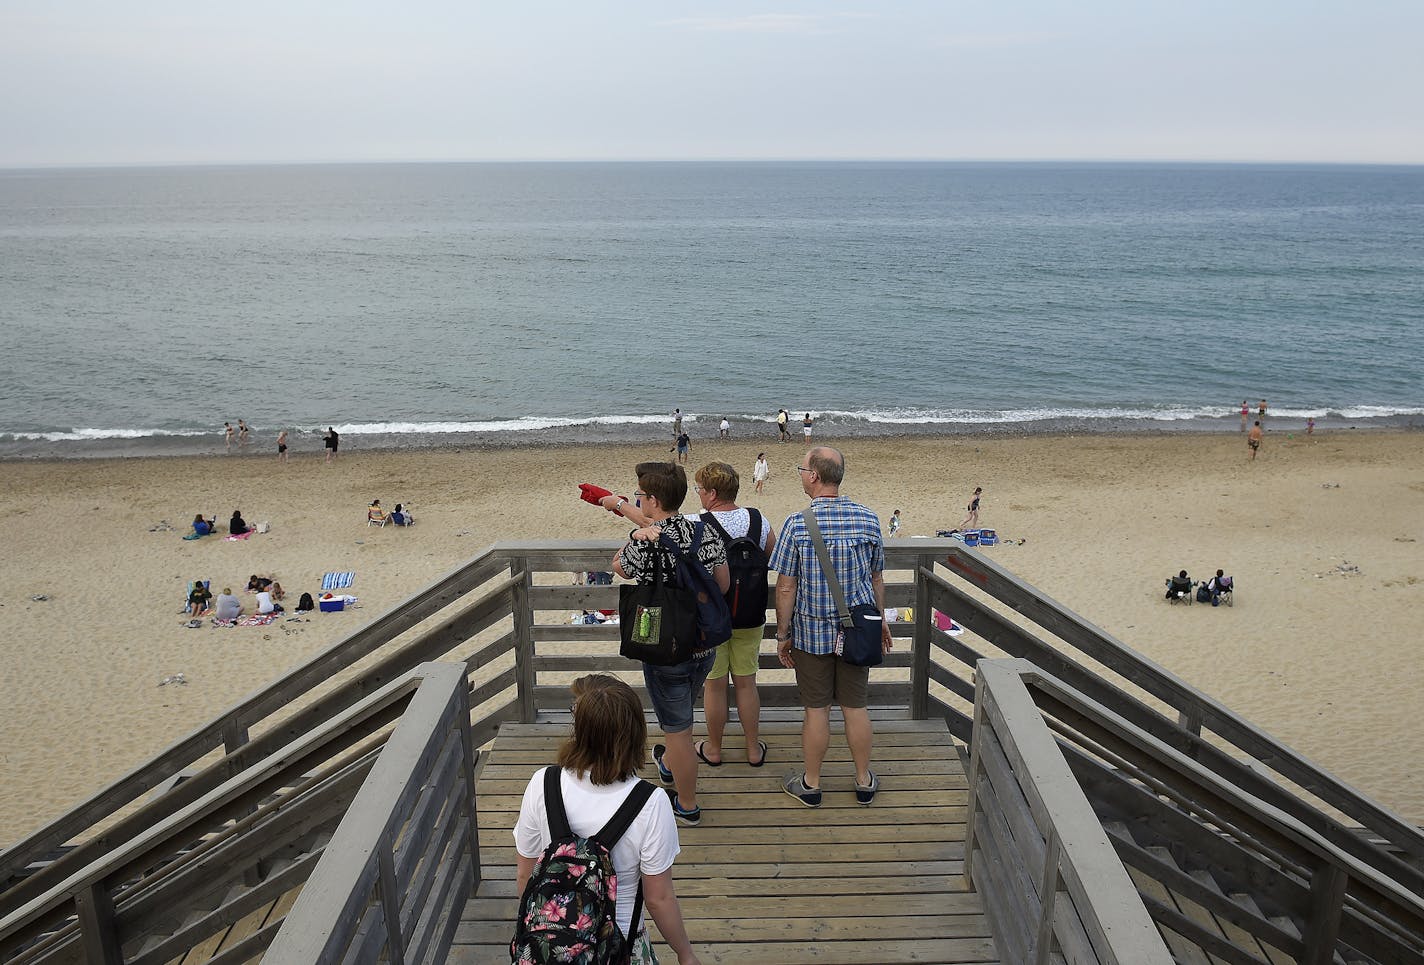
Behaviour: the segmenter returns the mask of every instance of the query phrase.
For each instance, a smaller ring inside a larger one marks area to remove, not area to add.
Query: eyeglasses
[[[801,467],[798,467],[798,472],[807,473],[813,473],[816,471],[813,469]]]

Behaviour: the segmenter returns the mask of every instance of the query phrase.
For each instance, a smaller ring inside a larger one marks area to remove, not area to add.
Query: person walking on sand
[[[764,485],[769,475],[769,463],[764,452],[760,452],[754,465],[753,474],[753,479],[755,486],[755,494],[762,494]]]
[[[1240,409],[1241,427],[1241,432],[1246,432],[1248,427],[1249,408],[1249,404],[1248,400],[1243,399]]]
[[[677,513],[687,494],[686,473],[679,464],[664,462],[644,462],[635,466],[640,504],[638,515],[651,524],[635,532],[613,558],[612,569],[620,577],[641,583],[651,583],[655,577],[654,555],[661,535],[667,535],[694,564],[705,568],[723,594],[731,585],[725,546],[715,530]],[[662,783],[673,788],[673,815],[686,826],[697,826],[702,819],[697,800],[697,761],[692,740],[696,699],[714,663],[717,645],[726,641],[715,641],[683,662],[669,666],[643,665],[644,683],[667,744],[654,745],[653,755]],[[699,526],[702,540],[693,545]]]
[[[687,433],[681,432],[676,438],[675,448],[678,463],[685,463],[691,450],[690,437]]]
[[[249,441],[249,429],[244,420],[239,419],[238,426],[238,439],[240,448],[245,447]]]
[[[790,441],[789,428],[789,414],[785,408],[779,410],[776,421],[779,435],[777,440],[781,443],[785,443]]]
[[[889,521],[889,531],[888,536],[892,538],[898,533],[901,525],[901,511],[895,508]]]
[[[822,806],[821,769],[830,741],[830,707],[833,702],[842,708],[846,737],[855,768],[855,795],[858,805],[871,805],[880,787],[872,768],[873,726],[867,710],[868,668],[849,665],[835,652],[840,629],[836,606],[806,526],[806,515],[812,512],[849,606],[872,604],[884,613],[884,554],[880,520],[871,510],[838,494],[845,471],[844,456],[834,448],[820,446],[805,453],[798,470],[811,506],[788,517],[778,538],[768,567],[778,573],[775,592],[777,654],[782,666],[793,670],[803,709],[802,742],[804,770],[786,775],[781,788],[806,807]],[[882,647],[888,653],[893,648],[889,624],[882,621]]]
[[[282,429],[277,438],[278,460],[283,463],[287,462],[288,456],[288,447],[287,443],[288,437],[288,430]]]
[[[759,739],[760,700],[756,685],[760,646],[766,621],[767,562],[777,542],[773,528],[757,510],[738,507],[739,478],[735,469],[727,463],[712,462],[699,469],[695,475],[696,489],[702,509],[701,519],[720,536],[727,550],[732,587],[726,592],[733,626],[731,639],[717,648],[715,660],[702,690],[708,738],[693,747],[700,761],[717,768],[723,761],[723,739],[728,719],[728,681],[729,675],[745,742],[747,763],[754,768],[765,764],[767,744]]]
[[[235,432],[234,428],[229,421],[224,423],[225,431],[225,440],[226,450],[230,452]]]
[[[967,516],[958,528],[962,531],[969,529],[977,529],[979,525],[978,515],[982,493],[982,487],[976,487],[967,508]]]
[[[1261,423],[1258,419],[1254,424],[1248,435],[1248,445],[1250,453],[1250,462],[1255,460],[1260,447],[1263,436],[1263,432]]]
[[[333,427],[329,427],[323,438],[326,451],[325,461],[329,463],[337,459],[339,440],[339,435]]]
[[[1313,416],[1308,416],[1306,424],[1306,434],[1308,438],[1312,438],[1314,433],[1316,422]]]

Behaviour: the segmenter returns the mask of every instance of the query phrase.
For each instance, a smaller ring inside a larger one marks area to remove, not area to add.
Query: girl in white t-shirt
[[[597,674],[577,678],[573,684],[573,731],[559,751],[560,787],[571,831],[584,836],[595,834],[606,824],[638,781],[637,772],[647,758],[647,727],[641,700],[627,684],[613,676]],[[701,965],[689,941],[672,881],[671,869],[680,848],[670,797],[659,792],[653,795],[611,852],[617,879],[617,919],[625,937],[636,930],[632,959],[634,965],[658,963],[645,929],[630,920],[640,879],[644,906],[681,965]],[[551,838],[544,800],[543,769],[533,775],[524,794],[514,832],[517,854],[517,893],[522,893]]]

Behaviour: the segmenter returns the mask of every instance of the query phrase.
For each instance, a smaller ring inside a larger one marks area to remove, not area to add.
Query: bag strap
[[[545,768],[544,779],[545,806],[551,837],[554,840],[570,836],[572,832],[569,826],[561,790],[561,767],[552,765]]]
[[[725,544],[730,545],[731,539],[724,528],[716,518],[714,513],[710,511],[705,511],[699,515],[699,519],[711,526],[713,530],[717,532]]]
[[[664,531],[660,531],[658,542],[678,559],[687,564],[686,568],[691,574],[693,579],[700,583],[700,587],[681,587],[687,590],[699,590],[720,597],[721,592],[706,569],[696,558],[696,550],[700,547],[705,529],[705,523],[699,518],[695,524],[692,542],[693,556],[689,562],[686,552]]]
[[[749,536],[756,545],[758,549],[764,551],[765,547],[764,541],[762,537],[762,525],[763,519],[759,511],[754,508],[749,508]]]
[[[840,624],[845,629],[851,629],[854,625],[843,590],[837,576],[827,548],[814,515],[814,503],[804,513],[805,526],[815,550],[830,591],[837,608]]]
[[[755,543],[758,549],[765,549],[761,538],[762,530],[762,516],[756,508],[748,508],[749,522],[748,538]],[[722,539],[725,545],[730,546],[733,540],[716,518],[715,514],[710,511],[705,511],[698,516],[714,529]]]
[[[623,836],[651,798],[657,787],[649,782],[640,779],[628,793],[617,811],[593,837],[608,849],[611,854],[613,848]],[[642,879],[640,875],[630,920],[630,933],[626,936],[629,948],[642,932],[641,920],[643,901]]]

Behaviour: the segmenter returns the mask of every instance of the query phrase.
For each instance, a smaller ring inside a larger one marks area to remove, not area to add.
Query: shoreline
[[[0,507],[0,630],[10,670],[0,682],[0,842],[14,841],[500,540],[622,538],[626,523],[577,499],[579,481],[628,490],[634,462],[665,456],[669,440],[660,431],[655,439],[616,444],[352,453],[325,465],[317,449],[280,466],[271,458],[229,458],[218,452],[182,458],[16,460],[6,464],[7,499]],[[903,509],[901,539],[959,525],[969,491],[984,486],[982,521],[1006,541],[987,552],[1021,578],[1408,819],[1424,819],[1424,774],[1407,763],[1424,756],[1424,719],[1398,713],[1424,691],[1424,663],[1416,659],[1417,615],[1424,601],[1424,451],[1416,431],[1319,431],[1311,441],[1284,429],[1270,434],[1255,463],[1236,428],[1232,432],[974,435],[823,439],[847,451],[846,494],[884,517]],[[264,627],[189,630],[178,608],[192,578],[241,589],[250,573],[278,577],[290,596],[319,588],[323,572],[354,571],[358,609]],[[805,451],[798,436],[792,444],[697,441],[687,468],[725,459],[746,475],[759,448],[768,451],[773,474],[760,497],[745,487],[738,503],[758,508],[777,524],[806,503],[792,467]],[[1235,607],[1170,606],[1163,600],[1162,577],[1186,567],[1194,577],[1220,567],[1237,579]],[[181,540],[195,511],[225,519],[239,506],[248,522],[271,521],[271,532],[246,541]],[[411,530],[367,527],[364,508],[375,498],[410,505],[418,522]],[[184,674],[183,686],[162,685],[173,674]]]
[[[903,423],[818,421],[813,443],[907,439],[935,440],[1082,437],[1145,437],[1199,435],[1242,435],[1238,416],[1171,420],[1138,419],[1060,418],[1014,422],[951,423],[939,422]],[[404,452],[444,452],[566,449],[599,446],[655,444],[671,437],[671,422],[661,423],[590,424],[516,430],[441,432],[341,432],[341,453],[397,454]],[[78,440],[0,439],[0,463],[147,458],[179,458],[217,456],[275,457],[276,430],[257,430],[247,445],[226,450],[221,433],[99,438]],[[1424,432],[1424,416],[1398,415],[1366,419],[1317,418],[1316,432]],[[775,423],[734,422],[731,440],[718,440],[714,416],[687,422],[690,431],[704,428],[697,423],[706,419],[705,435],[693,435],[693,447],[724,442],[778,446]],[[289,429],[290,456],[324,456],[321,430]],[[1273,433],[1305,434],[1305,418],[1279,415],[1266,420],[1267,438]],[[803,444],[799,421],[793,420],[791,446]]]

